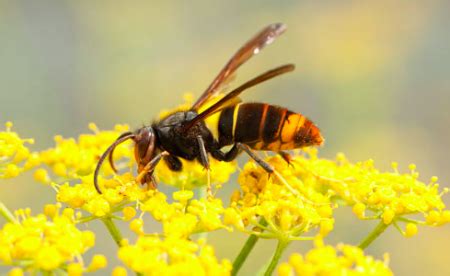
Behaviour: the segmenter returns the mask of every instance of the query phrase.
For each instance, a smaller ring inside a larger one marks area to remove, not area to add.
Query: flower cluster
[[[215,160],[214,158],[210,160],[211,171],[209,175],[206,173],[205,168],[198,163],[191,161],[181,160],[183,169],[181,172],[176,172],[172,171],[168,168],[167,164],[163,162],[156,167],[155,172],[156,175],[160,181],[166,184],[184,189],[192,189],[205,186],[208,182],[207,177],[210,177],[211,184],[219,188],[223,183],[227,183],[231,174],[233,174],[236,170],[236,163],[234,162],[229,163]]]
[[[332,217],[333,209],[328,195],[317,192],[312,185],[308,185],[295,175],[296,168],[289,164],[282,157],[276,156],[265,160],[274,167],[277,172],[270,176],[262,167],[253,162],[246,163],[238,179],[242,191],[236,190],[232,195],[230,208],[225,211],[225,222],[234,226],[239,230],[266,238],[279,238],[293,240],[315,228],[319,228],[319,235],[326,236],[333,228],[334,221]],[[261,229],[266,231],[261,233]]]
[[[118,175],[110,179],[106,179],[102,177],[99,178],[99,183],[105,188],[102,194],[98,194],[93,185],[92,175],[80,178],[80,183],[73,185],[66,183],[56,186],[57,192],[57,199],[58,201],[66,204],[72,208],[79,208],[88,212],[97,217],[101,217],[110,215],[121,210],[123,207],[131,202],[135,202],[143,200],[148,197],[150,192],[143,189],[136,183],[134,178],[131,173],[127,173]]]
[[[39,153],[39,157],[41,162],[49,167],[57,178],[52,181],[61,182],[68,180],[78,179],[84,176],[88,176],[92,174],[98,161],[100,155],[104,152],[106,148],[116,140],[118,136],[130,128],[126,125],[116,125],[114,131],[100,131],[93,123],[88,126],[94,132],[91,134],[83,134],[79,136],[77,140],[70,138],[66,139],[60,136],[55,136],[55,147],[46,150]],[[124,157],[130,158],[132,154],[128,146],[124,144],[117,147],[114,153],[116,159],[119,160]],[[36,172],[35,178],[42,182],[47,183],[52,180],[48,176],[47,172],[42,169]],[[104,166],[102,171],[108,175],[112,174],[112,169],[108,166]],[[130,166],[127,164],[121,164],[119,168]]]
[[[30,209],[20,210],[16,211],[16,218],[12,221],[6,223],[0,231],[0,260],[3,265],[10,265],[23,267],[27,270],[33,270],[52,271],[56,269],[82,272],[85,271],[94,271],[106,266],[106,258],[102,255],[96,255],[89,266],[85,266],[82,256],[86,251],[94,246],[95,242],[95,236],[93,232],[89,231],[81,231],[76,227],[75,222],[74,210],[69,208],[62,210],[56,205],[46,205],[44,213],[32,217]]]
[[[89,125],[93,133],[80,135],[78,139],[55,137],[56,147],[32,154],[25,146],[32,139],[23,139],[11,130],[9,122],[5,132],[0,132],[0,178],[11,178],[28,169],[35,168],[33,179],[55,189],[58,203],[46,205],[43,215],[31,216],[30,210],[19,210],[14,217],[0,201],[0,214],[9,221],[0,230],[0,263],[14,267],[10,275],[21,275],[23,270],[53,272],[64,271],[71,275],[78,275],[105,267],[107,262],[103,255],[95,255],[88,266],[81,255],[94,246],[95,238],[93,232],[80,230],[81,225],[88,226],[91,220],[99,219],[104,223],[115,242],[119,245],[118,257],[125,265],[114,268],[113,275],[126,275],[126,269],[146,275],[176,275],[185,273],[203,275],[228,275],[237,272],[253,247],[245,245],[232,266],[228,260],[218,261],[212,247],[203,240],[193,241],[193,234],[212,232],[219,229],[237,230],[249,235],[250,244],[261,238],[278,240],[278,245],[266,274],[274,271],[285,247],[293,241],[316,240],[316,247],[304,255],[295,254],[277,268],[280,275],[356,275],[392,275],[386,263],[364,255],[363,250],[391,224],[408,237],[415,235],[419,224],[437,226],[450,222],[450,214],[441,198],[448,190],[440,191],[436,176],[428,183],[420,182],[415,166],[410,164],[410,173],[400,173],[395,162],[393,172],[381,172],[374,167],[372,160],[352,164],[343,154],[338,154],[336,160],[318,158],[315,149],[305,149],[306,154],[295,153],[289,160],[277,155],[265,159],[276,171],[270,175],[255,162],[250,161],[243,166],[238,177],[239,187],[233,193],[229,204],[214,194],[211,198],[200,194],[197,198],[191,189],[207,186],[209,176],[199,163],[183,161],[183,171],[174,173],[161,161],[155,171],[156,180],[179,188],[170,195],[139,185],[135,179],[135,164],[130,143],[120,144],[113,155],[118,174],[107,164],[101,168],[98,181],[103,193],[98,194],[93,185],[93,173],[100,156],[128,127],[118,124],[113,131],[100,131],[94,124]],[[322,238],[331,233],[334,227],[333,209],[349,205],[360,220],[378,219],[380,223],[359,246],[341,245],[335,248],[321,244]],[[217,192],[237,169],[237,162],[221,162],[211,159],[211,182]],[[130,244],[121,234],[114,220],[128,221],[130,229],[137,235],[136,244]],[[145,229],[145,220],[149,215],[162,225],[162,233],[148,233]],[[423,220],[413,220],[410,215],[423,214]],[[406,224],[402,229],[400,222]]]
[[[0,131],[0,178],[10,178],[18,176],[22,172],[26,170],[30,169],[38,165],[39,161],[38,154],[30,152],[26,144],[33,144],[35,140],[31,139],[24,139],[20,137],[16,132],[11,131],[13,125],[10,121],[5,124],[6,130],[4,131]]]
[[[375,168],[373,160],[355,163],[349,162],[343,154],[338,154],[335,161],[317,158],[315,151],[310,151],[310,158],[299,156],[291,160],[294,166],[299,168],[295,174],[302,178],[304,182],[316,186],[316,190],[332,192],[334,198],[353,208],[353,212],[361,219],[381,219],[386,225],[400,221],[410,222],[406,225],[407,232],[402,232],[411,237],[416,231],[416,224],[426,224],[436,226],[450,222],[450,210],[445,210],[446,206],[442,200],[442,195],[447,192],[447,188],[440,192],[436,177],[432,177],[428,184],[417,179],[419,175],[414,164],[410,164],[410,173],[400,173],[397,168],[397,163],[393,163],[394,172],[381,172]],[[423,214],[425,221],[417,221],[411,220],[405,217],[414,214]]]
[[[193,199],[194,193],[189,190],[183,190],[173,193],[174,203],[169,203],[165,194],[155,191],[153,195],[141,205],[141,210],[152,215],[154,219],[162,223],[164,235],[167,237],[184,238],[188,238],[191,234],[205,232],[210,232],[222,228],[226,228],[221,219],[224,212],[224,208],[221,200],[216,198],[212,199],[203,198],[199,199]],[[139,235],[145,234],[143,227],[143,220],[139,218],[133,220],[130,224],[130,228]]]
[[[122,262],[132,269],[133,271],[147,275],[229,275],[231,271],[231,263],[225,259],[220,261],[216,258],[213,247],[206,244],[204,240],[200,240],[196,242],[184,239],[172,238],[161,239],[157,237],[147,236],[141,236],[134,245],[126,244],[119,249],[118,256]]]
[[[51,168],[55,177],[50,177],[46,169],[42,168],[36,170],[34,176],[37,181],[53,186],[57,191],[57,200],[73,208],[80,208],[97,217],[101,217],[121,210],[125,204],[134,201],[146,199],[146,191],[142,189],[136,184],[131,172],[133,168],[132,152],[127,144],[123,144],[117,147],[114,153],[114,158],[121,163],[116,167],[122,170],[128,168],[128,173],[111,176],[113,172],[109,165],[103,166],[99,178],[99,185],[105,189],[102,195],[98,194],[93,185],[93,172],[100,156],[111,143],[122,133],[130,129],[125,125],[116,125],[113,131],[101,131],[93,124],[88,125],[94,133],[80,135],[77,140],[69,138],[65,139],[60,136],[55,137],[56,147],[40,152],[39,156],[42,163]]]
[[[393,274],[387,265],[388,260],[386,255],[384,261],[377,260],[370,256],[366,256],[360,248],[349,245],[340,244],[336,248],[328,245],[327,246],[320,244],[303,256],[297,253],[291,255],[288,262],[280,264],[278,268],[278,276],[302,275],[306,276],[315,275],[364,275],[389,276]]]

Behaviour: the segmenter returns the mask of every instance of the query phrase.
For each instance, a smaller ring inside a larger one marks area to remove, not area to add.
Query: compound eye
[[[150,128],[142,128],[138,133],[136,136],[135,141],[136,142],[135,149],[135,156],[136,160],[139,165],[143,165],[145,166],[151,159],[152,158],[155,145],[155,137],[152,129]]]

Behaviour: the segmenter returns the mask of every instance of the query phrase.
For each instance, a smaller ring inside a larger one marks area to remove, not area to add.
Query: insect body
[[[201,107],[209,100],[217,94],[222,85],[228,82],[235,71],[251,57],[259,52],[264,46],[269,44],[285,30],[285,24],[273,24],[266,27],[237,51],[206,90],[188,111],[179,111],[169,115],[159,121],[135,131],[122,134],[101,156],[94,173],[94,182],[97,192],[102,193],[97,182],[97,178],[101,165],[108,156],[111,167],[115,170],[113,162],[113,152],[116,146],[131,138],[135,143],[135,156],[138,166],[138,175],[137,179],[140,183],[154,186],[153,170],[162,159],[172,171],[182,171],[182,163],[180,158],[188,160],[197,160],[209,171],[209,154],[212,158],[222,161],[233,161],[240,152],[244,151],[268,172],[273,172],[273,168],[256,154],[253,150],[272,151],[277,152],[286,158],[287,154],[283,151],[309,146],[322,145],[323,139],[319,130],[311,121],[301,114],[290,111],[285,108],[263,103],[241,103],[238,97],[241,93],[258,84],[285,73],[293,71],[295,67],[291,64],[284,65],[268,71],[252,79],[233,90],[211,106],[200,112]],[[223,148],[232,145],[231,149],[224,153]]]

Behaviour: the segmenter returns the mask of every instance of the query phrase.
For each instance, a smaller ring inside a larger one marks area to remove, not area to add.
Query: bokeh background
[[[389,169],[391,161],[398,161],[405,172],[409,163],[417,164],[422,180],[427,181],[433,175],[438,175],[442,186],[450,186],[450,37],[450,1],[186,1],[14,1],[0,0],[0,122],[12,120],[21,136],[36,138],[35,150],[53,146],[53,136],[58,133],[68,138],[87,131],[88,122],[96,122],[101,129],[109,129],[116,123],[126,123],[138,127],[151,121],[162,109],[174,107],[183,101],[182,96],[186,91],[199,95],[235,50],[259,29],[271,22],[285,22],[288,26],[288,32],[239,70],[237,84],[263,71],[286,62],[294,62],[298,67],[294,73],[264,84],[245,95],[245,100],[270,102],[301,112],[314,120],[322,129],[327,144],[319,151],[321,156],[331,158],[341,151],[354,161],[372,158],[380,169]],[[379,258],[385,251],[390,253],[392,270],[399,275],[450,275],[450,226],[438,228],[419,227],[419,236],[407,239],[391,228],[367,250]],[[28,207],[39,211],[46,202],[54,202],[54,193],[33,182],[30,173],[0,185],[0,199],[12,208]],[[356,220],[349,209],[338,210],[336,232],[326,240],[332,244],[341,241],[356,244],[373,228],[373,224]],[[245,239],[244,234],[219,231],[208,236],[220,257],[234,258]],[[272,241],[260,241],[242,271],[242,275],[254,274],[259,265],[270,257],[275,247]],[[115,246],[102,226],[94,223],[94,227],[99,234],[97,247],[92,252],[110,251],[111,267],[118,263],[113,251]],[[295,251],[303,252],[310,246],[305,243],[293,243],[284,257]],[[233,180],[222,193],[225,197],[239,185]]]

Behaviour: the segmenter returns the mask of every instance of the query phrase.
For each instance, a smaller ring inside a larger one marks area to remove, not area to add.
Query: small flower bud
[[[107,266],[107,260],[105,256],[103,255],[97,254],[99,255],[94,255],[90,264],[88,268],[89,271],[95,271],[99,269],[103,268]]]
[[[122,211],[124,216],[124,218],[127,222],[128,221],[132,219],[136,214],[136,209],[130,206],[125,207]]]
[[[127,271],[124,267],[120,266],[116,266],[113,271],[112,274],[112,276],[127,276]]]
[[[395,217],[395,213],[394,211],[390,209],[387,209],[383,212],[382,216],[383,222],[386,224],[390,224],[394,218]]]
[[[83,273],[83,268],[81,264],[79,263],[70,263],[67,267],[67,272],[68,276],[81,276]]]
[[[413,223],[409,223],[406,225],[405,236],[407,237],[411,237],[417,234],[418,230],[417,225]]]

